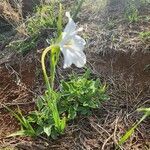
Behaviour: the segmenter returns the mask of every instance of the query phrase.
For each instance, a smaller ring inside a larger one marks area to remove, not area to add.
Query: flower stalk
[[[77,35],[78,31],[81,31],[81,28],[77,30],[76,29],[76,25],[72,18],[71,17],[69,12],[67,12],[66,15],[68,17],[69,21],[64,30],[61,34],[60,32],[61,28],[61,16],[59,16],[59,20],[58,24],[59,28],[59,33],[58,31],[59,38],[57,39],[57,43],[50,46],[43,51],[41,59],[42,69],[44,75],[44,79],[46,84],[47,90],[45,93],[47,104],[49,108],[52,113],[53,118],[55,127],[59,133],[63,133],[64,130],[66,125],[66,117],[61,118],[59,113],[57,105],[57,101],[59,98],[58,94],[55,92],[54,88],[54,84],[56,71],[56,67],[59,59],[60,51],[63,53],[64,57],[64,68],[70,67],[73,64],[80,68],[84,66],[86,62],[86,57],[83,51],[84,47],[84,46],[86,43],[84,39]],[[50,77],[47,73],[46,69],[45,60],[46,56],[49,52],[50,56]],[[61,9],[61,4],[60,6],[60,11]]]
[[[56,66],[58,62],[60,53],[60,49],[58,45],[54,45],[50,46],[43,51],[41,59],[42,68],[46,85],[47,87],[48,93],[49,94],[45,93],[46,95],[46,99],[48,106],[50,109],[51,110],[55,125],[55,127],[58,131],[58,132],[62,133],[64,131],[66,124],[66,117],[63,117],[61,120],[60,116],[57,106],[57,98],[58,98],[56,93],[55,92],[53,88],[54,88],[54,82],[55,78]],[[49,78],[46,71],[45,60],[46,56],[50,51],[50,70],[51,76],[50,75],[50,80],[49,82]]]
[[[51,49],[51,46],[48,47],[43,51],[41,59],[42,69],[44,77],[45,83],[46,83],[46,87],[47,87],[49,95],[51,94],[51,88],[48,76],[46,70],[45,62],[45,58],[47,54]]]

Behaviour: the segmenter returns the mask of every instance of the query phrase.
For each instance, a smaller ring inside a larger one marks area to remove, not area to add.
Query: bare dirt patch
[[[9,106],[13,109],[14,109],[18,106],[19,106],[26,112],[33,109],[33,104],[35,103],[32,103],[33,97],[35,97],[35,92],[34,94],[33,89],[35,86],[35,67],[34,63],[24,63],[22,64],[18,64],[11,66],[9,65],[11,64],[6,64],[5,66],[1,66],[0,71],[0,104],[1,102],[0,109],[0,118],[1,122],[0,123],[1,128],[0,133],[0,137],[3,137],[11,133],[17,129],[18,129],[18,125],[17,123],[10,113],[5,110],[3,105]]]

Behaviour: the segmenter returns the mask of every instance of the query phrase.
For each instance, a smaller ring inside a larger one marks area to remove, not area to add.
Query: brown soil
[[[8,64],[5,65],[0,67],[0,104],[1,102],[0,109],[0,125],[1,127],[0,132],[0,136],[1,138],[17,130],[19,125],[17,123],[10,113],[8,112],[4,109],[4,105],[9,106],[13,109],[17,107],[15,106],[20,106],[25,112],[29,111],[33,109],[33,104],[35,103],[31,103],[34,96],[35,97],[36,96],[34,92],[33,93],[33,89],[35,86],[35,64],[33,63],[22,63],[24,64],[20,64],[11,66]]]
[[[21,149],[27,149],[31,148],[36,150],[49,149],[66,149],[80,149],[80,146],[84,146],[86,150],[89,147],[93,149],[101,149],[102,147],[106,147],[106,149],[114,149],[114,140],[117,140],[120,135],[139,118],[137,113],[134,111],[139,107],[144,106],[148,106],[150,97],[149,92],[150,75],[150,71],[148,67],[146,67],[149,63],[150,54],[148,53],[139,52],[132,54],[121,52],[117,52],[111,55],[100,56],[90,53],[89,58],[91,64],[93,68],[93,72],[98,75],[109,84],[109,92],[110,98],[109,102],[104,103],[101,109],[95,112],[93,112],[93,116],[89,118],[82,118],[78,119],[77,123],[70,124],[66,131],[66,134],[61,137],[57,140],[53,141],[49,140],[50,141],[44,140],[48,145],[46,147],[42,139],[38,139],[22,138],[11,139],[11,143],[6,137],[8,135],[19,129],[19,126],[17,122],[10,113],[5,110],[3,105],[1,105],[0,110],[0,121],[1,131],[0,129],[1,145],[4,146],[15,146]],[[17,105],[21,108],[24,114],[34,109],[34,104],[33,100],[36,95],[33,91],[34,91],[37,84],[35,63],[31,63],[24,63],[16,65],[10,66],[9,65],[1,66],[0,71],[0,96],[1,104],[7,105],[11,107],[14,111]],[[140,149],[141,146],[148,146],[148,142],[150,138],[148,135],[149,130],[148,127],[148,119],[133,137],[129,141],[133,149]],[[104,145],[106,139],[110,137],[116,133],[116,139],[110,138],[108,144]],[[137,146],[132,142],[138,140],[138,146]],[[128,118],[125,114],[129,114]],[[99,130],[102,128],[104,130]],[[29,143],[32,141],[32,144]]]
[[[7,57],[0,59],[0,129],[0,149],[7,147],[12,147],[21,150],[102,150],[114,150],[115,146],[122,135],[137,121],[141,118],[142,113],[136,112],[137,108],[150,106],[150,62],[149,41],[140,40],[138,32],[149,30],[150,22],[146,21],[142,18],[138,23],[132,24],[126,23],[120,19],[115,22],[115,26],[110,28],[106,27],[100,28],[103,18],[99,15],[100,11],[92,10],[96,7],[91,7],[91,9],[87,9],[87,6],[84,6],[80,15],[80,23],[83,24],[87,38],[87,56],[88,64],[92,69],[93,73],[97,75],[102,81],[108,85],[108,93],[110,97],[108,101],[103,103],[100,109],[93,111],[93,115],[90,117],[81,116],[77,119],[69,124],[64,135],[55,140],[48,139],[42,136],[35,139],[27,137],[23,137],[7,138],[6,136],[20,128],[19,124],[5,108],[4,105],[9,106],[12,110],[16,110],[18,105],[20,107],[24,115],[34,109],[34,101],[38,95],[42,94],[43,88],[42,75],[39,64],[38,66],[39,58],[30,54],[24,58],[14,59],[9,57],[9,63],[6,59]],[[138,128],[128,141],[121,147],[124,150],[146,150],[150,149],[150,135],[149,118],[147,118]],[[104,20],[109,20],[111,12]],[[61,74],[65,74],[63,70],[59,70]],[[147,13],[141,12],[145,15]],[[110,22],[106,22],[108,25]]]
[[[125,52],[115,52],[109,55],[105,56],[99,56],[94,54],[90,54],[89,58],[91,63],[93,63],[93,66],[96,71],[104,76],[109,76],[110,78],[114,76],[122,76],[122,79],[128,81],[133,80],[132,83],[135,87],[138,84],[145,85],[145,83],[149,83],[150,81],[150,70],[149,66],[150,60],[150,53],[144,53],[139,51],[134,53],[133,54]]]

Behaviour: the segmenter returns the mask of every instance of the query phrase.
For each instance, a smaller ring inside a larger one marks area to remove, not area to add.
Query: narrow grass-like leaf
[[[61,36],[62,30],[62,4],[60,2],[59,7],[59,11],[57,23],[57,27],[58,37]]]
[[[118,145],[120,145],[124,144],[127,140],[127,139],[131,138],[130,137],[134,132],[134,131],[137,127],[146,117],[150,115],[150,114],[146,112],[144,116],[143,114],[143,116],[131,129],[126,132],[124,136],[122,136],[118,143]],[[148,108],[148,110],[149,110],[149,109]]]
[[[61,121],[61,131],[63,132],[66,126],[66,117],[64,117]]]
[[[21,136],[30,136],[34,137],[34,134],[29,130],[21,130],[19,131],[18,131],[7,136],[8,137]]]
[[[121,145],[127,141],[128,138],[129,140],[129,137],[133,134],[136,127],[137,127],[137,123],[136,125],[131,128],[131,129],[127,131],[123,137],[122,137],[118,143],[120,145]]]
[[[80,2],[78,2],[78,5],[75,11],[74,10],[74,14],[72,16],[73,20],[75,20],[78,14],[81,9],[81,7],[83,3],[85,0],[80,0]]]
[[[24,121],[22,117],[21,117],[16,113],[12,110],[6,106],[4,106],[16,119],[20,122],[22,126],[26,127],[26,123]]]
[[[27,131],[26,134],[26,136],[28,132],[29,133],[28,136],[34,136],[35,135],[35,131],[34,130],[28,121],[22,114],[20,109],[18,107],[18,112],[16,113],[6,106],[5,107],[8,111],[12,113],[12,114],[20,123],[22,127],[22,129],[24,128],[27,130],[23,130],[24,132]],[[21,129],[18,135],[21,133],[23,133]],[[10,135],[16,135],[14,134],[16,133],[12,134]]]
[[[137,109],[137,111],[144,112],[146,115],[146,112],[149,117],[150,113],[150,107],[148,108],[141,108]]]

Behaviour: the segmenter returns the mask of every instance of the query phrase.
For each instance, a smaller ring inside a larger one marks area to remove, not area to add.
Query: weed
[[[13,26],[14,29],[15,27],[17,31],[17,28],[16,27],[20,26],[22,23],[23,25],[24,19],[22,15],[22,10],[21,1],[12,0],[12,1],[15,5],[15,7],[14,7],[10,4],[9,0],[2,0],[1,5],[2,7],[3,5],[2,14],[1,12],[0,16],[6,20],[9,24]],[[21,30],[17,32],[19,32],[24,33],[21,31]],[[23,30],[24,32],[24,29]]]
[[[35,49],[35,48],[37,45],[38,36],[34,35],[36,36],[33,36],[29,38],[21,40],[17,40],[10,43],[7,47],[11,47],[11,48],[16,50],[17,52],[21,52],[23,56],[25,55],[31,50]]]
[[[34,129],[29,122],[23,115],[20,109],[18,108],[17,112],[15,112],[10,109],[6,106],[5,107],[6,109],[11,112],[12,115],[20,122],[21,126],[21,130],[14,133],[8,136],[8,137],[15,136],[19,136],[17,135],[24,136],[30,136],[34,137],[36,134]]]
[[[54,14],[54,4],[49,4],[51,5],[43,5],[36,7],[35,14],[34,16],[28,19],[27,24],[27,28],[28,34],[32,36],[32,35],[39,34],[40,34],[41,30],[42,28],[42,30],[52,28],[56,28],[57,26],[57,20],[56,22],[57,15]]]
[[[134,132],[136,128],[137,128],[140,123],[141,125],[141,122],[147,118],[149,115],[150,117],[150,108],[139,108],[138,111],[143,112],[144,112],[144,114],[142,118],[136,123],[134,124],[132,128],[127,131],[121,138],[118,143],[120,145],[124,144]]]
[[[48,43],[52,44],[53,43],[52,38],[54,41],[56,37],[59,37],[62,31],[62,27],[58,26],[61,24],[63,25],[64,24],[62,18],[63,12],[62,7],[60,3],[56,1],[51,1],[48,5],[44,3],[41,3],[41,5],[37,6],[34,11],[34,15],[27,18],[27,20],[17,27],[16,30],[24,34],[26,38],[25,38],[22,40],[14,41],[10,43],[9,47],[16,50],[20,52],[24,55],[28,53],[31,50],[33,50],[37,48],[38,42],[42,37],[42,41],[48,39]],[[78,4],[76,9],[74,10],[73,15],[75,18],[79,11],[80,11],[83,0],[81,0]],[[45,46],[44,44],[42,48]]]
[[[137,7],[135,3],[135,0],[131,0],[133,1],[127,1],[125,13],[125,18],[131,23],[137,22],[139,19],[139,12]]]
[[[111,30],[115,28],[116,26],[116,20],[112,19],[109,18],[105,26],[106,26],[106,29]]]
[[[145,32],[140,32],[139,35],[140,38],[145,41],[150,39],[150,31],[143,31]]]
[[[24,55],[28,53],[30,50],[34,50],[37,46],[38,41],[42,38],[46,41],[46,37],[47,39],[49,35],[47,34],[51,34],[51,38],[54,38],[54,33],[53,35],[50,33],[46,33],[48,32],[46,31],[51,32],[57,31],[55,36],[56,36],[61,33],[60,32],[61,28],[56,26],[59,24],[57,21],[59,17],[62,12],[62,9],[60,5],[57,15],[54,9],[54,5],[53,3],[49,5],[43,5],[36,7],[35,14],[33,17],[29,18],[25,25],[26,27],[26,35],[28,35],[26,39],[15,41],[10,43],[9,47],[10,47],[20,52]]]

